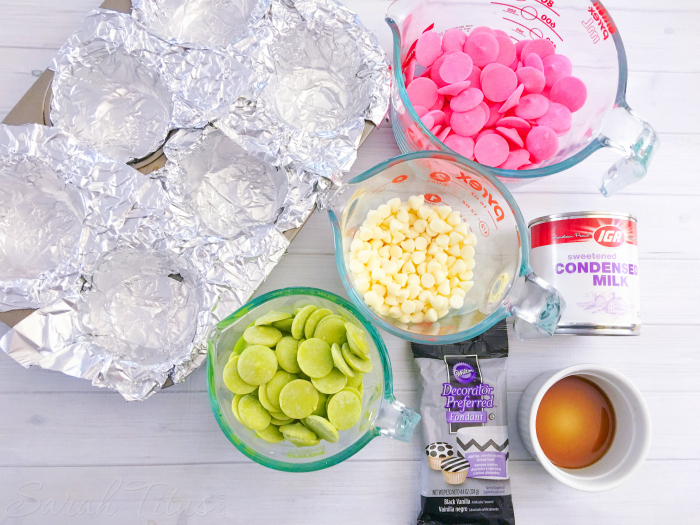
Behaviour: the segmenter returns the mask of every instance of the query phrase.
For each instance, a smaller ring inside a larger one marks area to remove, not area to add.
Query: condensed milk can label
[[[557,329],[556,333],[603,335],[637,335],[641,324],[640,315],[638,252],[636,219],[628,214],[601,212],[579,212],[570,214],[554,215],[537,219],[530,224],[531,264],[533,271],[554,286],[564,297],[566,306]]]

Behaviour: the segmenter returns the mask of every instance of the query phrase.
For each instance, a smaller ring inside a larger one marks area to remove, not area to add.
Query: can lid
[[[577,212],[571,212],[547,215],[534,219],[528,223],[528,228],[540,223],[579,218],[610,218],[625,219],[637,222],[636,216],[623,212],[597,211],[581,211]]]

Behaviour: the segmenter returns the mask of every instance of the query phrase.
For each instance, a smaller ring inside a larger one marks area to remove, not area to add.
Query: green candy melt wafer
[[[346,386],[341,390],[343,391],[350,392],[357,396],[357,397],[362,403],[362,394],[357,388]]]
[[[351,350],[361,357],[366,357],[369,353],[369,345],[364,331],[352,323],[348,322],[344,324],[347,332],[347,341]]]
[[[312,378],[320,378],[325,376],[330,373],[334,366],[330,345],[321,339],[315,338],[309,338],[298,346],[297,359],[299,366],[304,373]]]
[[[238,394],[233,397],[231,406],[232,412],[237,421],[241,422],[240,416],[238,412],[238,405],[240,401],[240,399],[245,396]]]
[[[285,435],[286,439],[291,443],[297,447],[301,447],[314,446],[318,445],[320,443],[320,439],[316,438],[315,440],[311,441],[307,441],[299,440],[291,436]]]
[[[323,318],[315,328],[313,337],[321,339],[331,345],[335,343],[341,345],[347,341],[346,330],[345,326],[346,322],[345,319],[337,315],[331,315]]]
[[[289,373],[297,373],[301,372],[297,359],[298,347],[300,342],[293,337],[285,336],[277,343],[276,350],[276,356],[280,367]]]
[[[243,394],[241,395],[249,394],[254,391],[257,387],[256,385],[252,385],[244,381],[241,377],[238,371],[238,362],[240,358],[239,356],[234,356],[225,366],[223,372],[223,382],[229,390],[236,394]]]
[[[327,394],[319,392],[319,400],[317,408],[312,413],[312,415],[317,416],[326,417],[327,414],[326,409],[326,405],[329,397]]]
[[[282,412],[288,417],[296,419],[303,419],[311,415],[318,405],[319,399],[319,393],[309,381],[298,379],[292,381],[284,386],[279,397],[279,401]]]
[[[321,378],[312,378],[311,381],[314,386],[319,392],[327,394],[334,394],[342,390],[345,386],[347,382],[347,377],[341,371],[334,367],[329,374]]]
[[[275,346],[283,336],[279,329],[269,326],[253,326],[248,328],[244,332],[243,337],[248,344],[253,345],[260,345],[270,347]]]
[[[319,444],[319,437],[311,430],[300,423],[294,423],[287,425],[280,426],[280,432],[291,442],[299,447],[298,442],[303,446],[311,446]]]
[[[262,439],[268,442],[273,443],[278,443],[284,441],[285,437],[280,431],[278,427],[271,424],[264,429],[256,431],[256,435]]]
[[[356,371],[356,376],[354,377],[349,377],[345,387],[348,387],[359,388],[363,383],[363,375],[365,375],[361,373]]]
[[[294,319],[293,318],[290,318],[272,323],[272,326],[284,332],[290,333],[291,332],[291,328],[293,324]]]
[[[362,358],[350,350],[349,346],[342,348],[342,356],[349,366],[358,371],[364,373],[370,372],[373,368],[371,360],[369,357]]]
[[[312,305],[309,305],[302,308],[296,313],[291,329],[291,333],[294,338],[298,340],[304,337],[304,328],[306,323],[308,319],[315,310],[316,312],[316,306]]]
[[[328,420],[339,430],[346,430],[351,428],[356,424],[360,417],[362,409],[362,404],[355,394],[347,391],[341,391],[330,398],[327,408],[328,416]]]
[[[335,367],[341,371],[345,375],[350,378],[354,377],[355,373],[348,365],[345,361],[342,355],[341,347],[336,343],[331,346],[331,352]]]
[[[289,313],[272,310],[255,320],[255,326],[270,325],[275,322],[291,318],[292,314]]]
[[[254,395],[249,394],[241,398],[238,404],[238,411],[242,424],[252,430],[261,430],[269,426],[271,420],[271,416]]]
[[[314,338],[314,333],[317,326],[322,319],[327,316],[332,315],[332,312],[327,309],[323,308],[315,311],[310,315],[306,322],[304,326],[304,335],[306,339]]]
[[[275,354],[269,347],[261,345],[250,345],[241,354],[238,360],[238,371],[241,378],[247,383],[253,385],[260,385],[266,383],[274,376],[278,366],[277,358]]]
[[[305,426],[320,438],[332,443],[337,443],[339,440],[338,430],[325,418],[319,416],[311,415],[304,420]]]
[[[279,405],[279,398],[281,391],[286,384],[296,379],[296,376],[283,370],[278,370],[270,381],[265,386],[265,394],[270,405],[274,407],[274,410],[278,412],[282,410]]]
[[[258,388],[258,398],[260,402],[267,411],[270,412],[278,410],[277,408],[270,404],[267,396],[266,389],[266,384],[261,384]]]
[[[233,358],[234,355],[240,355],[244,349],[248,346],[248,344],[243,337],[240,337],[237,341],[233,348],[232,353],[229,359]]]

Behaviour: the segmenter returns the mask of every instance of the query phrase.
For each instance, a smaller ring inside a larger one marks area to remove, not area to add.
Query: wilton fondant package
[[[417,521],[417,525],[515,525],[508,468],[509,448],[506,405],[507,397],[506,380],[508,349],[506,322],[502,321],[476,338],[455,344],[439,345],[411,344],[419,374],[422,424],[426,458],[421,463],[421,512]]]

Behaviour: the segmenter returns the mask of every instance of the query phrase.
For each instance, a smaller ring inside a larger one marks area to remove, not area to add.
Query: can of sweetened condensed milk
[[[556,288],[566,301],[566,306],[555,333],[582,335],[639,335],[641,325],[637,235],[637,222],[635,217],[627,213],[589,211],[559,214],[542,217],[530,222],[531,266],[534,272]]]

